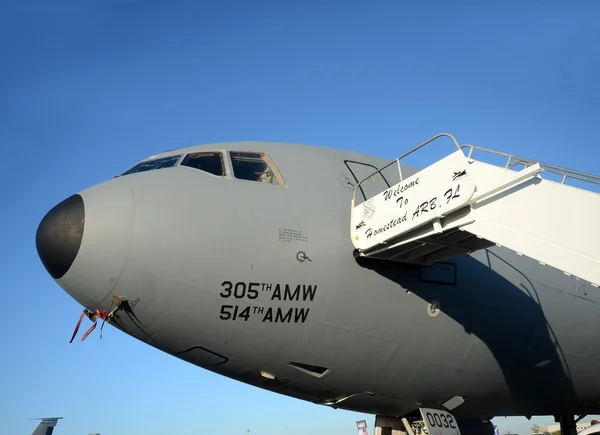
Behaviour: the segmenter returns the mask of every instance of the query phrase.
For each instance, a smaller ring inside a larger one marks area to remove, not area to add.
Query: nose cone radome
[[[44,217],[38,227],[36,235],[36,248],[41,261],[48,272],[55,279],[59,279],[66,274],[75,260],[81,245],[85,222],[85,209],[82,197],[78,193],[66,199],[51,209]]]

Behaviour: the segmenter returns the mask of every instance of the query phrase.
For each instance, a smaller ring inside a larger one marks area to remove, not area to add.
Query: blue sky
[[[357,150],[393,158],[438,132],[449,131],[462,141],[596,173],[599,152],[597,127],[600,111],[599,2],[454,2],[340,1],[316,2],[234,1],[208,2],[120,0],[58,2],[5,1],[0,16],[0,145],[5,156],[0,185],[3,252],[1,289],[4,309],[0,319],[2,354],[0,412],[4,434],[30,434],[36,424],[25,418],[62,415],[57,435],[89,434],[136,435],[211,433],[242,435],[246,427],[255,435],[304,435],[307,426],[334,435],[356,433],[355,420],[366,418],[372,428],[373,416],[332,410],[242,385],[189,365],[107,328],[101,341],[96,333],[85,342],[67,343],[82,309],[50,279],[36,256],[34,240],[36,225],[49,208],[73,193],[120,173],[141,159],[164,150],[193,144],[237,140],[289,141]],[[502,432],[526,434],[532,423],[520,418],[496,419]]]

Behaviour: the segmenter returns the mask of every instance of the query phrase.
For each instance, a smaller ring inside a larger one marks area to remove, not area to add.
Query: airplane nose
[[[39,225],[36,234],[36,248],[41,261],[49,274],[55,279],[59,279],[65,275],[73,263],[79,251],[82,240],[85,222],[85,209],[83,199],[79,194],[75,194],[56,205],[44,216]]]

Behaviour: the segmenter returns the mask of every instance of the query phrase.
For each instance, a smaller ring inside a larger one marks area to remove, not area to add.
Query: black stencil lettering
[[[306,320],[310,310],[309,308],[304,308],[300,309],[296,308],[295,311],[295,323],[304,323]]]
[[[273,309],[272,308],[268,308],[266,313],[262,321],[265,322],[272,322],[273,320],[273,312],[272,314]]]
[[[275,318],[275,322],[284,323],[289,323],[292,318],[293,310],[292,308],[289,308],[287,312],[284,317],[283,312],[281,308],[277,308],[276,316]]]
[[[271,296],[271,300],[298,301],[302,300],[305,301],[313,301],[316,294],[317,289],[317,285],[296,285],[295,287],[288,284],[283,285],[276,284]]]
[[[274,308],[268,308],[263,318],[262,322],[289,323],[305,323],[310,310],[309,308],[289,308],[286,310],[278,307],[275,311],[275,317],[273,314]]]
[[[244,318],[244,321],[247,321],[250,315],[250,307],[246,307],[240,312],[239,316],[240,318]]]
[[[415,211],[412,216],[412,219],[414,219],[414,218],[419,216],[420,210],[420,206],[417,206],[416,210]]]
[[[249,299],[253,299],[252,300],[257,298],[259,293],[258,288],[260,287],[260,283],[251,282],[248,287],[247,294]]]
[[[449,423],[450,428],[456,429],[456,426],[454,424],[454,419],[452,415],[448,415]]]
[[[270,291],[271,284],[251,283],[247,284],[244,282],[238,282],[234,285],[231,281],[224,281],[222,284],[223,290],[219,295],[224,298],[228,298],[232,296],[238,299],[242,299],[247,295],[249,299],[257,299],[259,292],[260,286],[264,290]]]
[[[301,286],[297,285],[293,293],[292,292],[290,287],[287,283],[285,286],[284,296],[284,300],[295,300],[295,301],[299,300],[300,294],[300,290]]]
[[[435,422],[433,418],[431,413],[429,412],[427,412],[426,415],[428,422],[429,426],[431,427],[435,427]]]
[[[281,300],[281,291],[280,284],[276,284],[273,292],[271,298],[271,300]]]
[[[442,414],[441,417],[443,421],[443,426],[447,428],[449,427],[446,415],[444,414]]]
[[[254,306],[256,307],[253,307],[254,314],[262,314],[264,312],[264,308],[262,307]]]
[[[437,414],[434,414],[434,419],[438,427],[442,427],[442,424],[441,419],[439,415],[439,414],[435,413]]]
[[[224,286],[224,291],[220,293],[220,296],[224,298],[226,298],[230,297],[232,292],[231,292],[233,285],[230,281],[224,281],[222,284],[223,288]]]
[[[401,197],[396,200],[396,201],[399,205],[399,208],[402,208],[403,205],[407,205],[409,201],[403,197],[401,195]]]
[[[246,284],[243,282],[239,282],[235,284],[234,295],[235,298],[240,299],[244,297],[246,293]]]
[[[444,193],[446,200],[448,204],[449,202],[452,198],[453,189],[451,188]]]
[[[453,189],[451,188],[447,190],[444,194],[446,200],[448,204],[452,199],[460,197],[459,191],[460,189],[460,185],[459,183],[456,187],[456,188],[453,192]]]
[[[405,212],[402,216],[394,219],[387,223],[383,226],[374,230],[374,231],[370,228],[365,231],[365,234],[368,240],[372,235],[377,235],[386,231],[407,220],[407,212]]]
[[[419,178],[416,178],[416,179],[407,183],[399,185],[399,186],[394,189],[389,189],[383,192],[383,196],[385,201],[386,201],[392,198],[392,196],[396,196],[413,187],[419,184]]]
[[[460,184],[458,184],[456,188],[455,193],[452,198],[454,199],[455,198],[460,197],[459,192],[460,188]]]
[[[303,285],[303,301],[307,301],[309,298],[312,302],[314,298],[316,293],[317,287],[315,284],[314,289],[312,285]]]
[[[231,305],[222,305],[221,308],[219,317],[223,320],[227,320],[231,318],[231,314],[230,310],[234,307]]]

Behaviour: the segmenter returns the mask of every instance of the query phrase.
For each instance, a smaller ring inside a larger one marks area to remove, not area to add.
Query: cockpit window
[[[181,155],[175,155],[166,157],[149,160],[144,161],[139,163],[121,175],[126,175],[130,174],[143,172],[157,169],[161,169],[175,166],[179,159],[180,159]]]
[[[234,175],[238,179],[254,181],[276,185],[283,185],[284,183],[282,178],[274,164],[266,154],[254,152],[230,152],[231,159]]]
[[[182,166],[186,166],[210,173],[217,176],[224,176],[225,172],[222,154],[219,152],[200,152],[196,153],[188,154],[182,161],[180,165]]]

